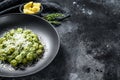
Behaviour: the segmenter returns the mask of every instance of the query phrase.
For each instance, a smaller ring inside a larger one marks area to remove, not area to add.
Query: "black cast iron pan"
[[[0,63],[0,76],[9,77],[17,77],[26,76],[37,72],[43,69],[44,68],[53,60],[57,53],[60,45],[60,40],[57,32],[53,26],[43,19],[39,17],[33,15],[19,14],[7,14],[0,17],[0,38],[5,32],[9,31],[9,30],[14,28],[14,29],[19,27],[22,28],[30,29],[31,30],[38,35],[40,39],[45,47],[45,52],[41,59],[39,59],[39,61],[32,65],[27,67],[23,70],[17,69],[19,70],[17,70],[13,68],[8,64],[2,63]]]

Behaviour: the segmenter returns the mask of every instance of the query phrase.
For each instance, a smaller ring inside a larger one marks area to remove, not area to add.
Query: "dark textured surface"
[[[33,75],[20,78],[0,78],[2,80],[120,80],[120,29],[120,19],[119,21],[120,15],[120,1],[118,0],[64,0],[64,3],[63,0],[50,0],[48,1],[52,1],[56,2],[62,6],[66,11],[70,12],[72,16],[70,17],[68,21],[62,23],[62,25],[58,27],[56,27],[60,35],[61,39],[61,47],[58,54],[52,63],[47,67],[41,71]],[[43,0],[43,1],[47,1],[48,0]]]

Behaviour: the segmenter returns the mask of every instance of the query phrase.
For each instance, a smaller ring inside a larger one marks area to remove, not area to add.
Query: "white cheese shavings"
[[[20,33],[15,33],[13,36],[13,38],[9,40],[3,42],[3,44],[7,45],[6,49],[10,49],[11,47],[14,48],[18,48],[19,44],[20,45],[23,47],[25,47],[29,45],[30,44],[32,43],[26,40],[28,39],[24,38],[24,34]]]

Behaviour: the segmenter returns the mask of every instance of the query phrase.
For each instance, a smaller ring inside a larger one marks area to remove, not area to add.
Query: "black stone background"
[[[71,16],[68,20],[63,22],[60,26],[56,27],[56,28],[59,33],[61,40],[61,46],[59,51],[56,57],[52,62],[51,64],[41,71],[35,74],[29,76],[18,78],[6,78],[0,77],[0,80],[120,80],[120,14],[120,1],[118,0],[43,0],[41,1],[46,2],[50,1],[57,3],[63,7],[65,11],[66,11],[71,14]]]

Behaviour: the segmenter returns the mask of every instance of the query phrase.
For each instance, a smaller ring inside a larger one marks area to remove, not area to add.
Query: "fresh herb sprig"
[[[64,20],[64,19],[69,17],[69,15],[66,16],[65,14],[61,13],[52,13],[50,14],[44,15],[43,18],[45,19],[50,23],[54,25],[60,25],[62,20]]]
[[[49,14],[48,13],[45,17],[44,15],[44,19],[49,20],[47,21],[52,21],[59,17],[65,17],[65,15],[61,13],[53,13]]]

